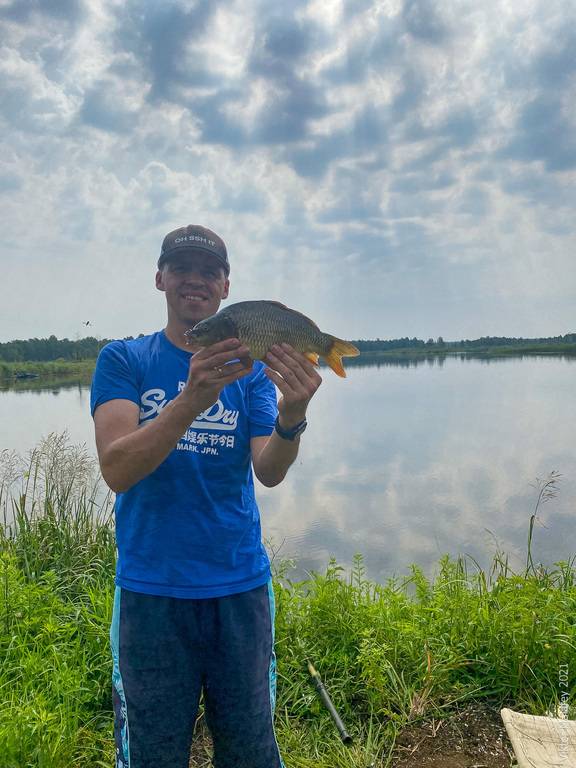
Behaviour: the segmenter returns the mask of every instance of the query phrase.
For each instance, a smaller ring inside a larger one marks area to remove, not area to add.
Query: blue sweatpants
[[[116,768],[188,768],[191,743],[201,690],[204,694],[206,720],[214,741],[214,768],[283,768],[273,728],[273,718],[276,688],[276,665],[274,651],[274,600],[272,585],[268,584],[253,590],[220,598],[186,599],[148,595],[117,588],[110,634],[113,659],[113,691]]]

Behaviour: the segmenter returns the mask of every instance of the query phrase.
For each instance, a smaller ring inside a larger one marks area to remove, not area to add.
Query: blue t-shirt
[[[270,576],[270,563],[261,539],[260,516],[255,497],[250,448],[250,438],[271,434],[277,413],[276,393],[273,383],[265,376],[263,363],[255,362],[252,373],[223,388],[217,402],[194,420],[173,450],[157,469],[117,497],[115,506],[118,555],[116,581],[120,587],[142,593],[188,598],[216,597],[250,590],[267,582]],[[140,426],[156,417],[165,405],[177,396],[187,380],[191,354],[174,346],[162,332],[132,340],[112,342],[102,349],[97,362],[91,389],[91,412],[111,399],[127,399],[140,406]]]

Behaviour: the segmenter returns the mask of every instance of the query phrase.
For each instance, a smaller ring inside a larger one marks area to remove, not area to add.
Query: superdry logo
[[[190,426],[194,428],[209,429],[223,431],[232,431],[236,429],[238,421],[239,411],[226,408],[220,399],[209,408],[197,416]],[[141,397],[140,423],[158,414],[170,402],[166,397],[165,390],[158,388],[152,388],[143,393]]]
[[[192,423],[191,427],[202,428],[208,428],[216,430],[230,431],[235,429],[238,421],[239,411],[226,409],[219,399],[215,404],[199,415]]]
[[[154,388],[149,390],[148,390],[141,395],[140,421],[141,422],[158,414],[165,406],[168,402],[164,389]]]

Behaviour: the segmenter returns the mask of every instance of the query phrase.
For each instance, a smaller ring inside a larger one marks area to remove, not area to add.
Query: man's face
[[[168,307],[169,318],[189,327],[217,312],[222,299],[228,297],[229,282],[223,269],[215,258],[207,254],[188,252],[172,257],[156,275],[156,287],[165,293]]]

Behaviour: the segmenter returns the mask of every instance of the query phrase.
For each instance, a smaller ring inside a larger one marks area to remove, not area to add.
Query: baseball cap
[[[166,262],[175,256],[187,251],[202,251],[215,257],[228,275],[230,270],[226,246],[223,240],[215,233],[209,229],[198,225],[189,225],[174,230],[167,234],[162,243],[161,252],[158,262],[158,269],[162,268]]]

